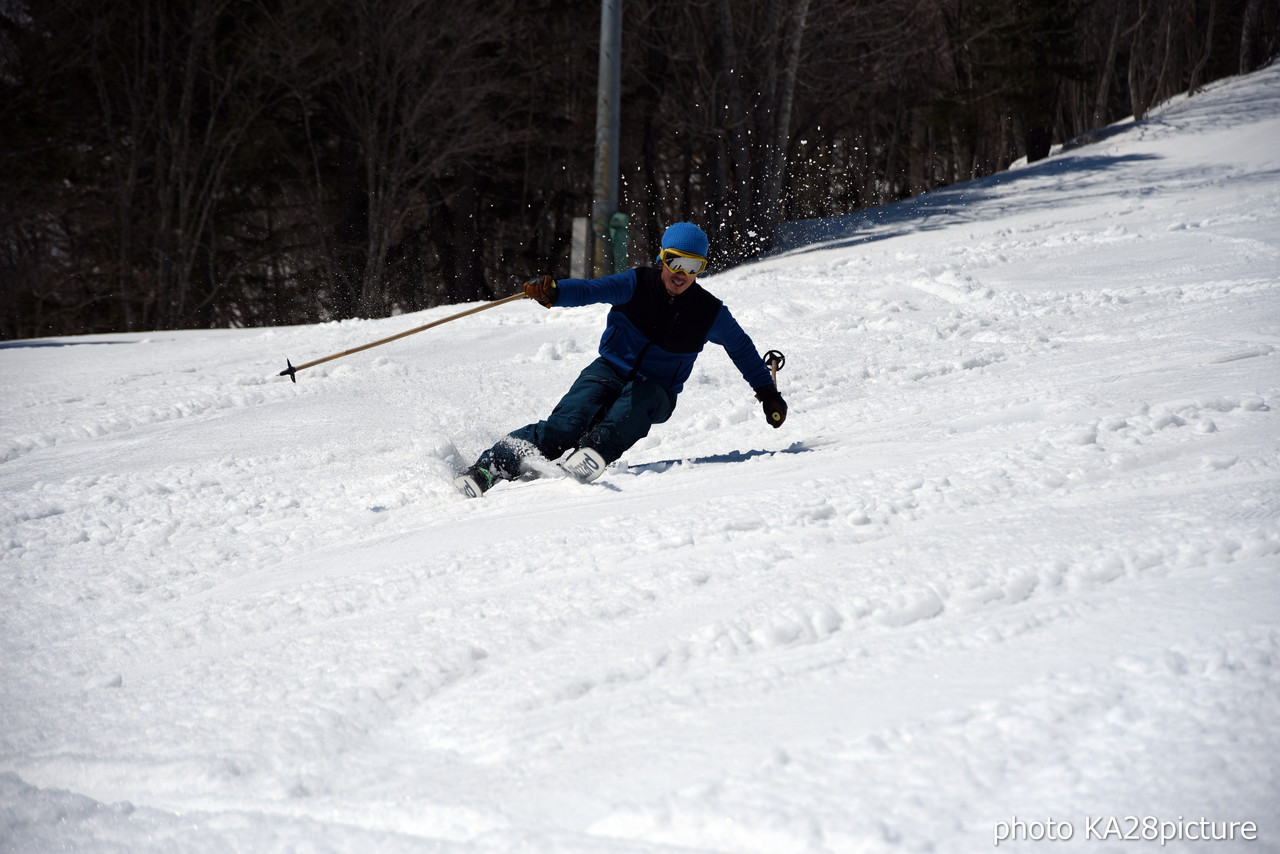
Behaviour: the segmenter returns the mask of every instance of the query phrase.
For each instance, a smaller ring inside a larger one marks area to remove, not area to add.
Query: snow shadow
[[[36,348],[57,348],[75,346],[104,345],[118,345],[136,343],[131,341],[56,341],[31,340],[0,342],[0,350],[9,349]]]
[[[677,465],[721,464],[742,462],[755,458],[786,454],[795,454],[811,452],[815,449],[811,444],[801,441],[790,444],[786,449],[764,450],[734,451],[701,457],[667,460],[628,466],[628,472],[638,474],[651,471],[661,472]]]

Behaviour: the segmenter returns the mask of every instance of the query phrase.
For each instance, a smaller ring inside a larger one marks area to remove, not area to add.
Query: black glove
[[[774,385],[770,384],[755,389],[756,399],[762,402],[765,416],[769,424],[775,428],[780,427],[785,421],[787,414],[787,405]]]
[[[535,300],[548,309],[555,304],[558,298],[558,287],[553,277],[549,275],[540,275],[532,278],[525,282],[523,288],[526,296]]]

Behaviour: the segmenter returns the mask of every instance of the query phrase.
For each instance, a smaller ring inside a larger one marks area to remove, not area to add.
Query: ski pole
[[[786,360],[784,354],[777,350],[769,350],[764,356],[764,360],[770,369],[775,392],[777,391],[777,376],[778,372],[785,364]],[[769,413],[769,418],[775,427],[780,425],[781,421],[785,416],[785,412],[773,411]]]
[[[296,366],[286,359],[287,368],[279,373],[278,376],[289,376],[292,381],[296,383],[296,372],[333,360],[394,341],[425,330],[492,308],[528,297],[522,292],[486,303],[376,341],[352,348]]]
[[[786,360],[784,354],[777,350],[769,350],[764,357],[764,361],[770,367],[772,379],[776,389],[777,381],[777,373],[785,364]]]

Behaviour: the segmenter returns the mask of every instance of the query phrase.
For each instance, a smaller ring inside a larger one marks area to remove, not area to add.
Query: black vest
[[[662,282],[660,269],[654,267],[635,268],[637,284],[632,298],[626,303],[615,307],[653,344],[671,353],[699,353],[707,340],[711,328],[723,303],[695,282],[686,292],[677,297],[668,294]]]

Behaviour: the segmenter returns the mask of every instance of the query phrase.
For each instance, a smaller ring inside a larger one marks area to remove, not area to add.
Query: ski
[[[537,478],[560,475],[584,484],[595,481],[604,472],[608,464],[598,452],[590,448],[583,448],[577,450],[561,463],[544,463],[544,465],[528,467],[525,472]],[[455,477],[453,484],[464,497],[469,499],[481,497],[492,484],[486,485],[481,483],[482,473],[470,469]]]
[[[561,468],[570,476],[582,483],[589,483],[597,479],[604,471],[608,464],[598,452],[591,448],[581,448],[574,452],[561,464]]]
[[[483,490],[476,478],[469,474],[464,474],[453,479],[454,486],[468,499],[481,497],[483,494]]]

